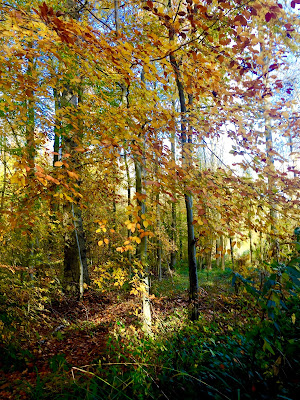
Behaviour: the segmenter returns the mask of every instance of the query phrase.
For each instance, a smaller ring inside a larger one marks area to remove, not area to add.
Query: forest
[[[42,399],[112,399],[159,399],[176,400],[217,399],[297,400],[300,394],[300,191],[299,76],[300,0],[31,0],[1,0],[0,5],[0,400]]]

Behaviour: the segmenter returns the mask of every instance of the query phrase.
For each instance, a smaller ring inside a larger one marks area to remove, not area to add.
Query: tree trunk
[[[171,207],[171,238],[172,248],[170,256],[170,266],[169,264],[170,269],[174,271],[176,266],[177,259],[176,240],[177,229],[176,212],[176,203],[174,202],[172,202]]]
[[[63,218],[65,231],[64,244],[64,270],[63,285],[68,292],[78,295],[82,299],[83,293],[83,283],[90,284],[88,270],[86,241],[84,231],[80,201],[80,197],[77,197],[73,203],[65,203],[63,211]],[[69,161],[76,173],[80,176],[82,172],[82,167],[76,151],[78,144],[76,141],[80,142],[83,136],[83,126],[73,127],[67,132],[65,132],[62,142],[63,152],[70,154]],[[79,86],[77,93],[74,93],[71,88],[65,86],[62,94],[61,105],[75,112],[78,110],[78,106],[81,100]],[[79,20],[79,14],[74,0],[67,0],[68,13],[73,19]],[[68,126],[72,125],[72,115],[67,115],[68,121]],[[80,177],[76,182],[80,187]]]
[[[171,207],[171,235],[170,239],[171,239],[172,248],[170,256],[170,261],[169,268],[173,271],[175,270],[176,264],[177,255],[176,244],[177,229],[176,212],[176,202],[172,202]],[[176,159],[175,148],[175,129],[172,133],[171,148],[172,159],[175,166]],[[176,168],[174,168],[174,179],[176,179]],[[173,109],[175,109],[175,105],[173,102]]]
[[[159,193],[157,193],[156,198],[156,204],[157,210],[156,208],[156,213],[158,232],[159,236],[157,240],[157,250],[156,248],[157,255],[156,260],[157,258],[157,275],[160,282],[162,279],[162,243],[160,238],[161,232],[161,227],[160,212],[159,197]]]
[[[221,254],[219,250],[220,244],[220,240],[221,239],[217,238],[215,243],[216,257],[216,265],[218,269],[220,266],[221,258]]]
[[[198,280],[197,271],[196,248],[196,244],[193,221],[193,203],[192,194],[187,191],[184,195],[185,200],[187,221],[188,241],[188,251],[189,273],[189,279],[190,285],[189,289],[190,311],[190,319],[193,321],[197,319],[199,315],[198,308]],[[173,68],[179,97],[181,114],[181,138],[183,161],[186,167],[189,164],[187,151],[186,147],[188,142],[187,137],[187,128],[186,124],[187,112],[186,103],[183,84],[181,79],[179,67],[174,55],[170,54],[170,61]],[[191,141],[191,136],[188,140]],[[172,42],[172,37],[170,37],[170,38]]]
[[[61,127],[60,118],[56,118],[55,120],[54,133],[54,144],[53,151],[54,149],[53,162],[53,167],[57,161],[59,161],[60,133]],[[57,90],[58,89],[53,89],[53,93],[55,104],[55,110],[60,110],[61,108],[60,96]]]
[[[151,314],[149,294],[150,289],[149,284],[149,273],[147,263],[147,236],[143,236],[141,239],[141,243],[137,245],[137,256],[144,268],[145,268],[143,281],[145,290],[142,295],[143,322],[143,328],[146,333],[149,334],[151,333]],[[136,155],[134,161],[135,165],[136,179],[136,184],[137,204],[139,211],[139,216],[144,215],[146,211],[145,200],[141,197],[144,193],[143,192],[143,184],[142,186],[144,172],[141,156]],[[140,224],[142,224],[142,220],[140,217]]]
[[[271,118],[270,114],[272,106],[271,100],[272,94],[270,87],[269,76],[269,68],[272,55],[271,54],[270,49],[266,49],[261,41],[261,53],[265,60],[265,64],[263,66],[263,75],[265,78],[265,89],[263,94],[264,104],[265,131],[266,151],[266,162],[268,178],[268,193],[270,205],[270,211],[269,211],[271,223],[269,241],[271,250],[273,254],[274,259],[278,262],[279,256],[279,243],[276,237],[277,233],[276,222],[277,224],[277,216],[276,203],[273,198],[276,187],[274,180],[275,170],[274,166],[273,145],[274,147],[272,132]]]
[[[230,244],[230,252],[231,256],[232,270],[235,271],[234,253],[233,244],[232,237],[229,238]]]
[[[116,35],[118,38],[119,34],[120,21],[119,14],[119,0],[114,0],[114,11],[115,25],[115,29]]]
[[[25,159],[28,167],[26,179],[26,188],[29,194],[33,189],[34,180],[35,174],[35,158],[37,153],[34,132],[35,134],[35,113],[34,109],[35,103],[35,96],[34,91],[32,88],[32,77],[35,67],[35,63],[33,58],[29,56],[27,60],[26,82],[27,86],[25,91],[26,105],[27,120],[26,127],[26,132]],[[30,224],[27,229],[26,241],[27,243],[25,253],[25,266],[28,270],[28,271],[32,270],[33,250],[33,228]],[[28,54],[30,54],[30,50],[32,47],[32,43],[29,43],[29,49]],[[29,272],[29,278],[32,279],[32,273]],[[27,205],[25,202],[24,204],[25,208]],[[26,203],[26,196],[24,200]],[[27,197],[30,199],[30,196]]]
[[[127,158],[126,149],[124,149],[124,160],[126,172],[127,180],[127,203],[128,207],[131,206],[131,181],[129,168]],[[129,262],[129,276],[130,278],[132,273],[132,269],[131,262],[132,254],[131,250],[128,250],[127,254]],[[131,235],[131,231],[129,228],[127,231],[127,237],[128,239]],[[130,213],[129,215],[129,219],[130,223],[132,221],[132,217]]]
[[[225,268],[225,249],[226,251],[225,246],[226,248],[224,237],[222,234],[220,237],[220,246],[222,249],[220,253],[221,257],[221,268],[224,272]]]
[[[2,134],[0,138],[1,142],[2,161],[3,165],[3,182],[1,192],[1,200],[0,209],[1,215],[3,215],[2,212],[4,208],[5,196],[7,180],[7,163],[6,152],[7,148],[6,143],[6,139],[4,135],[2,137]]]
[[[83,283],[90,284],[87,261],[87,253],[86,244],[79,196],[74,203],[66,203],[63,210],[64,216],[65,237],[64,240],[64,287],[71,292],[78,294],[79,293],[82,298],[83,290]],[[69,161],[78,175],[80,176],[82,168],[75,149],[78,145],[73,138],[76,137],[79,141],[82,136],[82,132],[77,132],[74,128],[63,141],[63,151],[71,155]],[[78,94],[74,94],[66,87],[63,96],[64,99],[63,103],[73,107],[74,111],[78,106]],[[80,187],[80,179],[78,179],[76,183]]]
[[[249,248],[250,254],[250,258],[251,266],[253,266],[253,249],[252,236],[252,232],[250,228],[249,233],[249,238],[250,244]]]

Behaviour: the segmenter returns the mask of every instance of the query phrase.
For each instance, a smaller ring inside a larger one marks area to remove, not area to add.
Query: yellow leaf
[[[103,245],[103,240],[99,240],[101,241],[98,241],[98,245],[100,246]]]
[[[143,224],[146,229],[149,225],[149,222],[146,220],[145,221],[144,219]]]
[[[64,194],[67,201],[68,199],[69,202],[73,202],[73,199],[69,196],[66,194]]]
[[[104,241],[105,244],[108,244],[109,243],[109,239],[105,238]]]
[[[293,325],[294,323],[295,325],[296,318],[295,314],[293,313],[291,317]]]
[[[138,237],[136,237],[136,241],[139,245],[141,243],[141,239]]]

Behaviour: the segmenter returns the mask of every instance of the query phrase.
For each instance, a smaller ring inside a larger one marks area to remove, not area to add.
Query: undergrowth
[[[104,399],[118,400],[129,399],[191,399],[219,399],[296,400],[300,391],[300,349],[299,273],[298,262],[294,262],[289,265],[269,265],[262,271],[253,269],[248,277],[226,271],[201,272],[199,277],[202,293],[200,303],[200,319],[193,323],[189,322],[183,308],[173,310],[171,314],[156,320],[153,336],[146,336],[134,321],[130,325],[120,319],[109,336],[103,357],[87,365],[73,367],[68,363],[64,354],[55,355],[48,360],[50,372],[45,375],[36,369],[36,383],[22,382],[27,394],[32,400],[45,399],[85,399],[89,400]],[[186,269],[182,268],[170,278],[154,285],[151,290],[157,295],[163,296],[171,302],[186,295],[185,287],[187,280]],[[5,351],[13,362],[28,360],[32,355],[12,351],[6,342]],[[6,318],[13,314],[2,309],[2,317],[9,328],[12,320]]]

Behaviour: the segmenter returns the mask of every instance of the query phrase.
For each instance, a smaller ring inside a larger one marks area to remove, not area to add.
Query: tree
[[[271,194],[266,153],[262,148],[263,134],[260,124],[265,100],[266,74],[275,75],[270,87],[275,92],[282,85],[274,73],[285,60],[272,52],[268,70],[263,70],[264,61],[256,49],[259,40],[282,54],[289,45],[291,19],[277,3],[263,4],[238,0],[225,3],[212,0],[204,2],[175,0],[162,2],[102,2],[98,8],[86,3],[70,1],[61,10],[58,3],[40,4],[37,8],[1,6],[6,15],[1,23],[2,42],[1,57],[2,62],[0,116],[9,134],[4,134],[3,148],[8,156],[8,140],[14,143],[14,161],[7,163],[3,154],[3,173],[12,186],[2,185],[2,205],[8,192],[7,203],[19,218],[4,218],[3,231],[9,237],[9,222],[14,219],[13,231],[21,220],[24,227],[35,225],[42,214],[36,207],[47,208],[53,213],[54,198],[58,204],[55,208],[57,226],[58,259],[62,249],[61,238],[65,236],[63,248],[66,286],[82,287],[84,280],[88,283],[86,255],[85,230],[90,246],[91,259],[100,260],[99,252],[106,259],[122,260],[122,252],[127,252],[130,263],[136,257],[146,266],[149,260],[146,247],[169,255],[170,267],[174,267],[177,235],[179,244],[188,245],[190,284],[191,318],[197,319],[197,273],[196,250],[206,251],[209,266],[215,239],[224,237],[245,239],[250,230],[267,234],[270,225],[269,200],[271,196],[282,218],[299,217],[289,204],[295,186],[278,169],[276,163],[284,160],[280,154],[268,152],[275,159],[272,186],[282,189]],[[226,134],[236,142],[233,153],[246,156],[236,171],[219,158],[219,164],[213,168],[208,163],[200,168],[199,151],[215,155],[213,146]],[[278,117],[286,104],[270,105],[265,118],[273,118],[278,135],[283,133]],[[45,150],[47,139],[46,131],[54,135],[54,157],[40,156]],[[179,232],[182,198],[185,202],[188,232]],[[262,22],[269,27],[270,35],[257,38],[256,31],[264,31]],[[160,209],[160,218],[154,216],[157,203],[167,204],[166,210]],[[290,230],[281,223],[281,232],[274,235],[284,238]],[[134,172],[136,180],[134,196],[130,180]],[[224,245],[217,246],[218,255],[224,255]],[[247,208],[245,198],[251,198],[251,213]],[[61,227],[61,210],[64,214],[65,228]],[[162,223],[169,210],[169,222]],[[168,232],[167,238],[162,240],[161,232]],[[79,10],[83,12],[83,17],[79,19]],[[298,204],[296,196],[291,202]],[[124,155],[124,165],[119,160]],[[13,202],[17,197],[19,207]],[[253,172],[246,175],[251,167]]]

